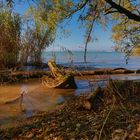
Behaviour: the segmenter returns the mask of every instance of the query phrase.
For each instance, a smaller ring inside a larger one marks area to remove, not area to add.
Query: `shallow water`
[[[116,75],[110,76],[106,75],[102,76],[98,76],[82,77],[76,78],[76,81],[78,88],[74,90],[72,89],[48,89],[42,86],[40,80],[35,80],[27,81],[20,83],[9,85],[4,86],[0,86],[0,126],[3,127],[9,127],[14,124],[15,125],[18,120],[18,124],[23,118],[31,116],[36,113],[34,112],[37,111],[46,111],[51,110],[55,108],[57,104],[59,104],[66,100],[68,100],[72,97],[81,94],[89,93],[97,87],[100,86],[104,86],[106,82],[109,78],[121,80],[140,80],[140,75],[132,74],[128,74],[130,75]],[[23,97],[22,100],[16,100],[7,104],[5,104],[5,102],[14,100],[16,98],[20,96],[23,91],[24,91]],[[23,113],[22,109],[23,110],[25,111]]]
[[[90,89],[87,80],[76,80],[78,87],[79,88],[75,90],[73,89],[48,89],[44,87],[41,85],[41,81],[37,80],[28,81],[21,83],[3,86],[0,87],[0,126],[4,126],[7,127],[11,125],[11,121],[13,126],[14,123],[16,123],[16,121],[26,117],[31,116],[36,112],[34,111],[47,111],[55,108],[57,104],[59,104],[66,100],[70,99],[71,97],[79,94],[80,93],[84,93],[90,91]],[[21,98],[19,98],[18,100],[14,100],[18,97],[22,97],[21,96],[21,93],[24,91],[23,97],[21,101]],[[22,111],[23,109],[24,111],[24,112]],[[8,102],[7,104],[5,103]]]

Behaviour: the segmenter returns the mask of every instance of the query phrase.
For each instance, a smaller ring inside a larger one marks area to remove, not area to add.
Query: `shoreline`
[[[52,73],[48,70],[36,70],[20,71],[3,70],[1,71],[0,72],[0,82],[1,84],[5,83],[9,82],[7,83],[12,83],[26,79],[42,78],[45,75],[50,76],[51,74]],[[117,68],[113,69],[109,68],[101,68],[94,70],[79,70],[67,68],[66,67],[65,72],[71,74],[75,76],[84,76],[105,75],[110,75],[125,74],[123,75],[130,74],[140,74],[140,69],[136,70],[130,70],[123,68]],[[64,71],[63,68],[62,70]]]

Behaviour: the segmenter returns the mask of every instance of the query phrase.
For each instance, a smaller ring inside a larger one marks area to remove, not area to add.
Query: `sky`
[[[65,28],[68,32],[64,38],[64,34],[60,33],[62,32],[62,30],[58,28],[56,36],[56,38],[53,44],[48,47],[50,48],[46,48],[46,51],[59,51],[63,49],[61,48],[65,48],[68,49],[72,51],[82,51],[84,50],[85,40],[85,36],[84,38],[85,32],[85,28],[79,28],[80,24],[80,23],[77,22],[78,14],[78,13],[74,15],[70,21],[70,22],[66,23],[68,22],[63,23]],[[94,28],[94,30],[92,34],[93,37],[97,38],[97,41],[94,41],[88,44],[88,51],[110,51],[114,50],[112,48],[114,44],[111,38],[111,28],[112,24],[109,24],[106,29],[105,31],[101,26],[96,24]],[[21,4],[16,5],[15,10],[21,14],[23,14],[28,8],[28,4],[22,3],[23,4],[19,3]]]
[[[71,50],[84,50],[85,42],[85,28],[79,28],[80,24],[80,23],[77,22],[77,15],[75,15],[69,23],[69,25],[65,26],[66,30],[68,30],[70,32],[68,36],[69,37],[61,37],[64,35],[60,32],[59,28],[57,34],[56,39],[53,45],[48,49],[46,50],[58,50],[62,49],[59,47],[67,48]],[[97,41],[91,41],[93,42],[89,43],[88,48],[89,51],[109,51],[113,50],[112,48],[114,44],[111,38],[111,24],[109,24],[105,31],[101,25],[96,24],[93,31],[92,36],[93,37],[97,38]]]

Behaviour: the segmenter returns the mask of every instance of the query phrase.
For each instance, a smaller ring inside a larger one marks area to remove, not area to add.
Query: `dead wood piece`
[[[61,69],[60,71],[56,65],[55,61],[51,60],[52,61],[48,61],[48,65],[51,71],[53,77],[55,78],[63,76],[65,74],[62,74]]]
[[[140,69],[138,69],[138,71],[137,69],[135,73],[138,74],[140,73]]]
[[[44,85],[48,88],[70,88],[74,89],[77,88],[74,78],[74,76],[70,74],[67,74],[63,71],[59,69],[56,65],[55,61],[52,61],[52,60],[48,62],[48,65],[51,71],[52,77],[48,78],[50,77],[44,76],[42,79],[42,81],[43,85]]]
[[[125,68],[116,68],[112,70],[111,73],[114,74],[123,74],[134,73],[136,71],[132,70],[128,70]]]
[[[128,69],[121,67],[117,67],[119,68],[115,68],[112,70],[126,70]]]
[[[5,102],[5,104],[11,104],[15,103],[20,102],[22,101],[23,95],[21,93],[21,95],[11,100]]]
[[[86,110],[91,110],[92,109],[97,110],[101,104],[102,102],[103,95],[104,91],[104,90],[100,88],[102,87],[98,87],[97,89],[86,98],[83,99],[82,104],[83,108],[88,109]]]

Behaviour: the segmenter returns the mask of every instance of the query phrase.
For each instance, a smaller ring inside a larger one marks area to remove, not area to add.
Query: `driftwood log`
[[[52,75],[51,74],[51,72],[47,70],[38,70],[22,71],[18,71],[6,70],[8,69],[4,70],[5,69],[1,70],[0,71],[0,84],[12,82],[16,82],[24,79],[41,78],[45,75],[48,76]],[[124,68],[108,69],[108,68],[93,70],[80,70],[82,71],[75,70],[65,69],[65,71],[61,69],[61,70],[57,68],[58,69],[53,69],[53,66],[52,68],[54,72],[54,75],[58,74],[57,75],[56,77],[60,77],[58,76],[61,72],[61,74],[70,73],[74,76],[82,76],[99,75],[105,75],[122,74],[140,74],[140,69],[136,70],[129,70]]]
[[[87,110],[92,110],[90,109],[97,110],[99,108],[102,102],[103,97],[104,93],[104,90],[100,87],[99,87],[87,97],[85,98],[86,97],[82,98],[81,99],[82,107]]]
[[[55,61],[52,60],[48,62],[48,65],[50,69],[51,73],[51,77],[45,76],[42,78],[42,81],[43,85],[44,85],[49,88],[70,88],[74,89],[77,88],[74,78],[74,76],[70,74],[65,73],[65,71],[64,70],[60,70],[56,65]]]

